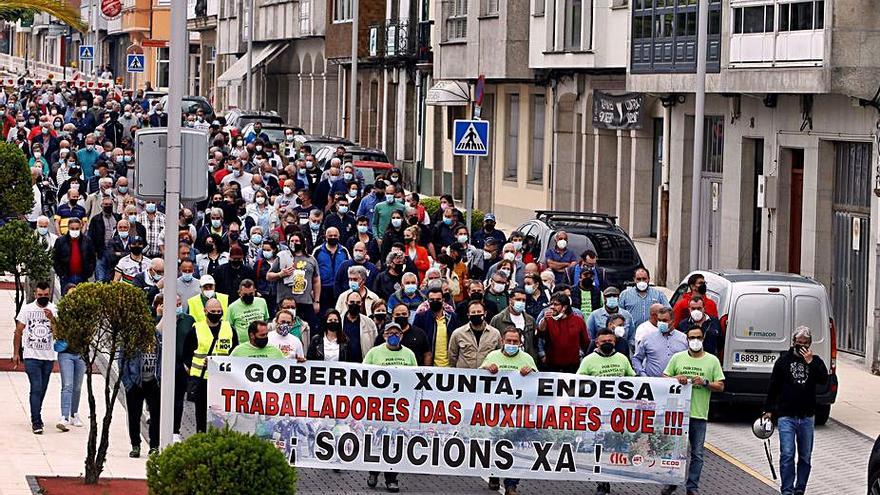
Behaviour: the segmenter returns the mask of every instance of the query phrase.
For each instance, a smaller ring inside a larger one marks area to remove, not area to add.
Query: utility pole
[[[160,444],[163,449],[173,442],[174,394],[176,367],[176,317],[177,283],[176,272],[178,253],[178,213],[180,202],[182,151],[181,125],[182,113],[181,103],[187,78],[188,48],[188,39],[186,27],[187,3],[182,1],[173,1],[171,8],[171,30],[169,80],[167,147],[166,188],[165,204],[166,208],[165,246],[164,261],[170,275],[164,277],[164,308],[162,322],[162,353],[161,372],[166,378],[161,382],[160,423]]]
[[[690,252],[690,260],[689,267],[691,271],[698,269],[700,244],[699,239],[701,171],[704,149],[705,91],[706,75],[706,63],[708,35],[709,0],[699,0],[696,75],[696,83],[693,150],[691,199]]]
[[[351,45],[351,69],[349,105],[349,126],[348,133],[349,140],[356,143],[358,141],[356,133],[357,86],[358,58],[358,44],[359,38],[358,34],[359,28],[358,18],[359,0],[352,0],[352,22]]]
[[[254,86],[253,77],[253,50],[254,26],[254,20],[255,0],[249,0],[248,23],[248,45],[246,59],[247,57],[247,84],[246,107],[248,109],[254,109],[256,108],[253,101],[253,90]]]

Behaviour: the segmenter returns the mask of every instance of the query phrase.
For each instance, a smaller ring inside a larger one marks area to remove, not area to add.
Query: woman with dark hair
[[[334,309],[330,309],[324,315],[322,322],[322,332],[315,332],[311,339],[307,354],[307,360],[313,360],[339,362],[344,362],[348,361],[348,351],[347,338],[345,333],[342,329],[342,319],[340,313]]]
[[[228,253],[223,251],[223,242],[221,236],[215,233],[211,233],[205,241],[204,245],[205,251],[197,255],[196,261],[200,274],[205,275],[213,275],[220,265],[228,263]]]

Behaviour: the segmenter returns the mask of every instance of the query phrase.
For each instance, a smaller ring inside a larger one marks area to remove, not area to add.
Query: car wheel
[[[880,495],[880,471],[876,471],[870,475],[868,482],[869,484],[868,495]]]
[[[831,404],[821,404],[816,406],[815,417],[815,425],[821,426],[826,424],[830,416]]]

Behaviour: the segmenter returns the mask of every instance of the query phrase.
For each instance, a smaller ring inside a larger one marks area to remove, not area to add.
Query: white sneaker
[[[173,434],[173,443],[178,443],[182,442],[182,438],[180,434]]]
[[[66,432],[69,431],[70,422],[65,418],[63,417],[62,416],[56,424],[56,428],[62,432]]]
[[[68,423],[76,427],[84,427],[84,424],[78,414],[74,414],[70,422]]]

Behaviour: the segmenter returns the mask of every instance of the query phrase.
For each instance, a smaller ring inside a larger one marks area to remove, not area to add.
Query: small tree
[[[291,495],[296,493],[296,469],[289,465],[283,453],[269,442],[250,435],[227,429],[215,429],[189,437],[186,441],[170,446],[157,455],[150,457],[147,462],[147,481],[151,495],[198,494],[202,493],[235,494],[256,493],[266,495]]]
[[[27,223],[19,220],[15,220],[0,227],[0,273],[7,272],[13,276],[15,285],[15,310],[17,315],[25,301],[26,293],[25,280],[36,281],[48,280],[52,264],[52,258],[50,252],[46,250]]]
[[[0,145],[0,182],[3,186],[0,190],[0,216],[7,218],[14,218],[28,213],[33,207],[33,197],[32,180],[26,156],[16,145],[2,141]]]
[[[142,291],[133,285],[118,282],[109,284],[93,283],[81,284],[69,292],[58,304],[58,314],[54,330],[55,338],[67,341],[70,348],[78,351],[86,364],[86,379],[90,418],[90,426],[85,463],[85,484],[97,484],[105,462],[114,405],[117,399],[121,381],[121,372],[111,381],[109,365],[104,373],[104,401],[106,405],[99,443],[95,394],[92,378],[92,368],[100,354],[111,359],[120,354],[128,360],[138,353],[151,350],[155,343],[155,324]]]

